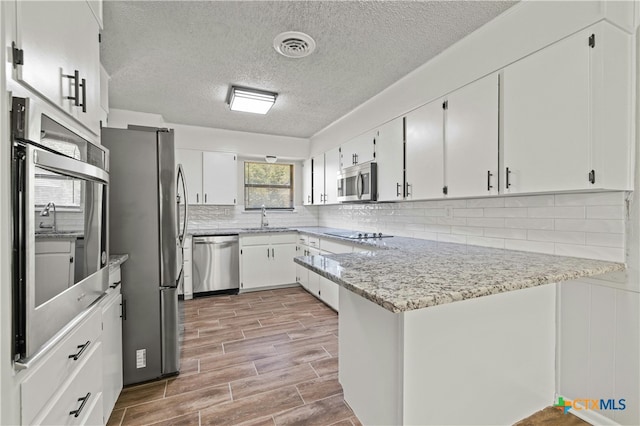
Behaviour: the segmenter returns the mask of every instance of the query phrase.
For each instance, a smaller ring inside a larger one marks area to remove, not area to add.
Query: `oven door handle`
[[[67,176],[108,184],[109,180],[109,174],[105,171],[93,165],[65,156],[34,148],[33,151],[33,163],[39,167],[50,171],[62,174]]]

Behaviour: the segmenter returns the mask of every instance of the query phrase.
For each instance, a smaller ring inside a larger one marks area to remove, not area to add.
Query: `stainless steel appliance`
[[[181,170],[178,174],[174,165],[174,130],[150,128],[122,129],[102,128],[102,142],[111,152],[110,227],[110,247],[113,252],[129,254],[129,259],[122,271],[122,288],[125,311],[123,322],[123,375],[125,385],[141,382],[178,373],[180,357],[180,330],[178,290],[183,278],[182,243],[187,221],[185,207],[180,205],[180,201],[186,201],[186,197],[178,197],[178,186],[185,190],[184,176]]]
[[[230,236],[217,236],[197,237],[193,239],[193,288],[194,296],[200,296],[235,290],[239,289],[239,272],[238,235]]]
[[[62,124],[41,113],[42,107],[30,99],[13,97],[11,109],[12,161],[11,166],[12,185],[13,301],[13,353],[17,368],[23,367],[64,335],[62,330],[79,317],[80,313],[102,296],[108,285],[107,191],[109,180],[109,156],[105,149],[88,141]],[[63,215],[64,220],[59,220],[58,215]]]
[[[377,163],[372,162],[365,163],[345,168],[339,173],[337,181],[338,201],[343,202],[372,201],[377,201]]]

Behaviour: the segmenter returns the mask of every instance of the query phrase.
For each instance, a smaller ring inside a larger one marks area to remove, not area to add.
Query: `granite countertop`
[[[81,231],[47,231],[43,232],[35,232],[35,239],[73,239],[84,238],[84,233]]]
[[[113,270],[122,264],[127,260],[128,260],[129,256],[128,254],[114,254],[109,256],[109,272],[113,272]]]
[[[624,264],[595,260],[439,242],[394,236],[385,242],[387,250],[375,250],[359,253],[298,257],[294,261],[392,312],[402,312],[551,283],[624,270]]]

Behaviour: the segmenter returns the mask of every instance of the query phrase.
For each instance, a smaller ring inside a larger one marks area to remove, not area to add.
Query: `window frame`
[[[266,210],[273,211],[295,211],[295,184],[294,180],[295,172],[295,163],[269,163],[265,161],[259,161],[245,160],[243,166],[243,192],[244,211],[260,211],[262,207],[248,207],[246,203],[247,199],[247,188],[262,188],[289,189],[291,207],[265,207]],[[289,166],[290,185],[247,184],[247,164],[256,164],[272,166],[281,166],[285,165]]]

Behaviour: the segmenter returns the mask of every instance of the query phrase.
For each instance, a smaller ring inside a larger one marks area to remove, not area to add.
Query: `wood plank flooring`
[[[344,401],[341,387],[338,381],[338,315],[300,287],[294,287],[229,296],[216,296],[185,301],[185,332],[181,362],[181,373],[178,377],[124,388],[107,425],[289,425],[294,424],[325,425],[338,424],[346,426],[361,425]]]
[[[222,425],[264,426],[285,425],[327,425],[356,426],[361,424],[343,400],[342,388],[338,381],[338,318],[336,313],[299,287],[230,296],[216,296],[185,301],[185,332],[181,362],[181,374],[177,377],[125,388],[118,400],[107,425],[166,425],[177,426]],[[589,424],[573,416],[564,414],[550,406],[519,422],[516,426],[555,425],[577,426]]]

